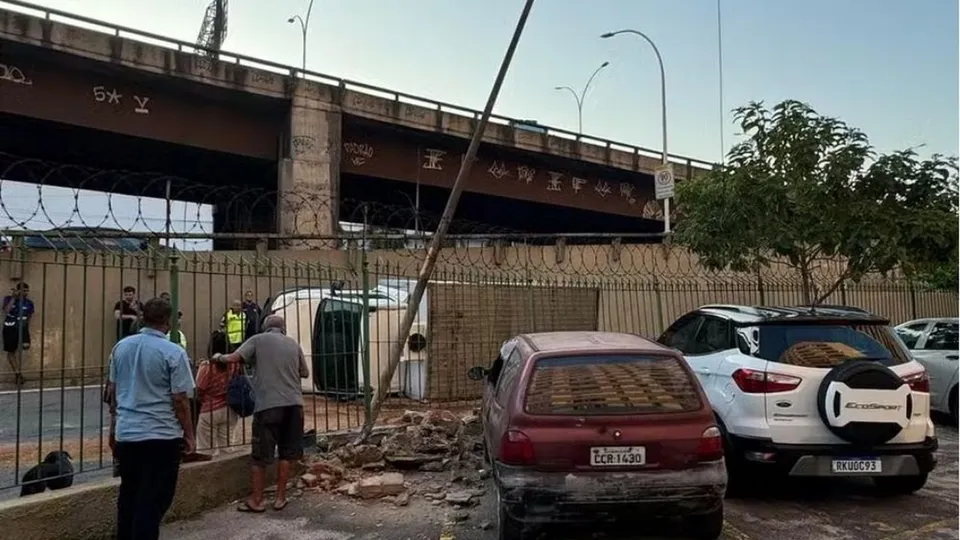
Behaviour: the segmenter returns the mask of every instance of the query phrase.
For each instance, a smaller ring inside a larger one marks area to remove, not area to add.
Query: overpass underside
[[[468,140],[463,138],[400,127],[343,113],[338,106],[306,97],[295,81],[284,99],[272,98],[132,70],[27,45],[1,42],[0,63],[16,67],[23,80],[0,79],[0,175],[2,179],[156,199],[169,198],[213,206],[213,223],[180,224],[176,229],[215,236],[215,249],[251,248],[255,240],[225,240],[232,233],[325,237],[337,234],[339,220],[393,229],[429,231],[437,226]],[[459,206],[451,232],[463,234],[525,234],[657,232],[663,229],[659,220],[645,218],[653,181],[648,175],[484,143]],[[41,202],[48,214],[75,215],[76,206],[62,200]],[[80,224],[74,215],[70,225],[118,226],[111,220]],[[126,217],[143,211],[143,207],[111,210]],[[1,201],[0,208],[16,208],[17,200]]]

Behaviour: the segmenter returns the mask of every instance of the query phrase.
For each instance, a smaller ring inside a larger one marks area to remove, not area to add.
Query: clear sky
[[[721,0],[723,20],[724,98],[727,110],[751,100],[799,99],[863,129],[882,151],[925,145],[924,151],[958,154],[958,8],[957,0],[806,0]],[[591,72],[605,60],[612,64],[597,78],[584,106],[584,133],[655,149],[661,147],[659,85],[656,59],[648,45],[632,35],[601,41],[599,34],[630,27],[647,33],[660,47],[666,69],[670,151],[713,162],[721,156],[716,0],[537,0],[495,111],[500,114],[576,130],[576,107],[571,95],[553,90],[558,85],[582,86]],[[307,65],[312,70],[477,109],[482,108],[524,0],[315,0],[309,28]],[[292,65],[301,63],[300,28],[287,23],[287,17],[305,12],[309,0],[230,0],[226,50]],[[38,4],[194,42],[208,0],[36,0]],[[736,130],[727,114],[723,128],[728,148],[735,140]]]

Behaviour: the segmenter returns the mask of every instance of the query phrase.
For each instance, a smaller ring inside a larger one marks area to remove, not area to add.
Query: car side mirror
[[[488,375],[489,371],[485,367],[481,366],[476,366],[468,370],[467,375],[470,380],[476,381],[480,381],[486,379]]]

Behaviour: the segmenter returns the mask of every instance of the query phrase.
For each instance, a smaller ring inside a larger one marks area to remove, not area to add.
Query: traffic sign
[[[655,173],[655,197],[658,201],[674,197],[675,180],[671,164],[667,164],[662,167],[657,169]]]

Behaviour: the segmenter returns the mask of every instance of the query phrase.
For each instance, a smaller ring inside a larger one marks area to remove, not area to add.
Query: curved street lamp
[[[307,42],[307,35],[312,7],[315,0],[310,0],[308,6],[305,18],[303,18],[299,15],[294,15],[286,21],[291,24],[299,22],[302,34],[302,71],[305,72],[306,68]]]
[[[658,61],[660,73],[661,89],[662,129],[662,163],[665,168],[669,167],[667,140],[667,119],[666,90],[665,71],[662,57],[659,50],[651,38],[639,31],[631,29],[625,29],[614,32],[606,33],[599,37],[606,39],[621,34],[633,34],[645,40],[652,48]],[[670,200],[664,198],[664,232],[669,233],[671,229],[670,216]]]
[[[571,86],[559,86],[555,87],[555,90],[565,90],[570,92],[576,101],[578,113],[578,134],[582,134],[582,113],[585,96],[597,74],[609,65],[609,62],[605,61],[597,68],[589,78],[579,95]]]

